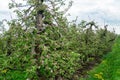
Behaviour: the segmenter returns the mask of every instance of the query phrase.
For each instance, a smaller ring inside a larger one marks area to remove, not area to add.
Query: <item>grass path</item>
[[[113,47],[113,48],[112,52],[111,52],[105,56],[104,57],[104,58],[100,65],[96,66],[94,69],[87,73],[89,74],[89,75],[87,79],[80,79],[83,80],[120,80],[120,38],[118,38],[115,43]]]

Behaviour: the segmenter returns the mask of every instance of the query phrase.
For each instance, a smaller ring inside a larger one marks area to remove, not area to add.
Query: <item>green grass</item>
[[[26,80],[27,78],[26,74],[27,75],[25,72],[19,71],[8,71],[7,74],[0,74],[0,80]],[[3,78],[3,76],[4,76],[4,77]]]
[[[120,38],[118,38],[115,43],[113,47],[112,52],[111,52],[104,56],[104,58],[102,62],[92,70],[89,72],[87,73],[89,74],[87,79],[80,79],[83,80],[120,80]]]

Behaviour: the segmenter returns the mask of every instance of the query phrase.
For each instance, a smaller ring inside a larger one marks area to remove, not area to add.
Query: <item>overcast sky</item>
[[[82,20],[86,20],[89,21],[93,20],[99,23],[100,26],[103,26],[104,24],[104,23],[109,25],[109,29],[112,30],[113,26],[116,30],[117,31],[115,32],[120,34],[120,26],[119,28],[120,24],[120,0],[72,0],[74,1],[73,5],[69,11],[69,12],[71,15],[72,16],[68,18],[71,19],[75,19],[77,15],[78,17],[78,21]],[[9,4],[10,0],[0,0],[0,20],[5,19],[6,19],[10,20],[11,18],[11,16],[12,12],[8,9],[8,2]],[[15,0],[18,1],[22,1],[20,0]],[[13,15],[12,15],[13,18],[15,16]]]

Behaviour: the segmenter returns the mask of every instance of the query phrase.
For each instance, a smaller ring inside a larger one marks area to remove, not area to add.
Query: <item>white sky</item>
[[[69,12],[71,15],[72,16],[68,18],[71,19],[75,19],[77,15],[78,17],[78,21],[82,20],[86,20],[89,21],[93,20],[97,22],[102,26],[104,25],[104,22],[109,25],[109,29],[112,30],[113,26],[116,30],[117,31],[115,32],[120,34],[120,0],[72,0],[74,1],[73,5],[69,11]],[[0,0],[0,20],[5,19],[10,20],[11,18],[10,14],[12,14],[12,13],[8,8],[8,2],[9,4],[10,0]],[[18,1],[23,1],[21,0],[15,0]],[[13,15],[12,15],[13,17],[15,16]]]

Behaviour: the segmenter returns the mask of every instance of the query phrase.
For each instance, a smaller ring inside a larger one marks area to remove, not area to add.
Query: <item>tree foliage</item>
[[[10,27],[8,31],[4,32],[2,36],[0,36],[0,72],[0,79],[17,80],[24,80],[28,79],[33,80],[66,80],[73,79],[77,80],[80,76],[76,74],[79,69],[82,69],[85,64],[95,60],[100,57],[104,54],[111,50],[111,48],[116,36],[114,32],[111,32],[106,29],[108,28],[103,29],[99,28],[100,27],[96,25],[96,23],[92,21],[90,22],[83,21],[78,24],[70,23],[64,15],[69,8],[71,7],[72,3],[71,1],[68,6],[65,10],[61,11],[61,7],[65,5],[64,0],[50,0],[46,1],[38,0],[26,0],[26,5],[16,3],[14,0],[11,1],[13,2],[9,4],[10,9],[14,7],[14,11],[17,15],[17,19],[13,19],[13,20],[8,22],[8,23]],[[95,31],[93,28],[94,26],[96,29]],[[22,7],[23,9],[20,8]]]

